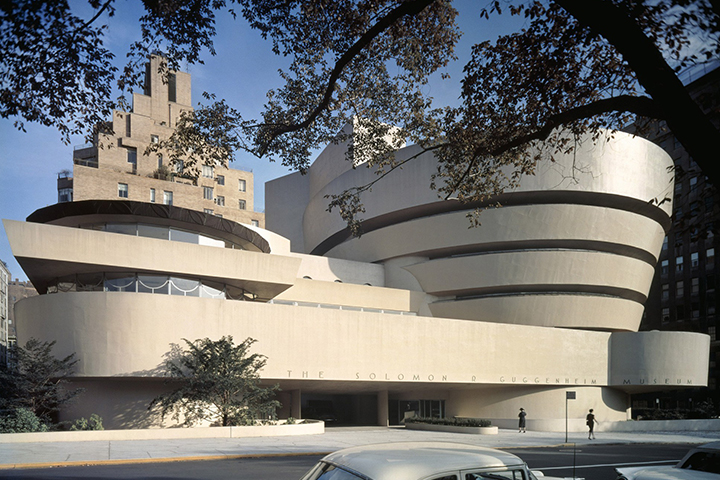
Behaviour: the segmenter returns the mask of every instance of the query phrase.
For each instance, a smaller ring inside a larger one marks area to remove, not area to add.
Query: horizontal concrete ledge
[[[139,429],[117,430],[44,432],[24,433],[14,433],[0,434],[0,443],[14,443],[80,441],[109,441],[206,438],[238,438],[280,436],[313,435],[325,433],[325,425],[323,421],[311,421],[307,423],[288,425],[287,424],[227,427],[207,427],[156,429]]]
[[[422,423],[406,423],[404,428],[411,430],[435,431],[440,432],[471,434],[498,434],[498,426],[480,427],[468,427],[449,425],[428,424]]]
[[[687,432],[698,431],[720,431],[720,419],[700,419],[696,420],[645,420],[639,421],[609,422],[596,425],[596,431],[619,432],[664,432],[683,431]]]
[[[624,432],[628,433],[637,432],[680,432],[707,431],[720,432],[720,419],[682,420],[634,421],[604,421],[596,417],[597,422],[593,431],[600,432]],[[569,418],[566,425],[566,419],[530,419],[526,421],[528,431],[547,432],[565,432],[566,426],[569,432],[588,432],[585,418]],[[491,418],[492,423],[502,429],[518,429],[518,419],[499,419]]]

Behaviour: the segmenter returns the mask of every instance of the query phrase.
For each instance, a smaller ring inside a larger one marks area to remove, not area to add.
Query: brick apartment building
[[[168,204],[219,216],[240,223],[264,227],[264,213],[254,211],[253,173],[221,166],[200,165],[197,172],[186,168],[183,163],[171,164],[162,153],[144,154],[149,145],[169,138],[182,111],[192,110],[191,91],[191,76],[183,72],[171,72],[166,83],[159,72],[161,58],[152,56],[147,67],[144,93],[133,93],[133,106],[130,112],[114,111],[109,134],[98,133],[92,145],[84,145],[74,150],[72,175],[66,171],[57,175],[58,202],[125,199],[142,202]]]

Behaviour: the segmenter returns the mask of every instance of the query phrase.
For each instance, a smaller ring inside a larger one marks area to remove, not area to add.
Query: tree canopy
[[[518,15],[526,20],[521,30],[474,46],[465,66],[459,105],[434,107],[425,87],[432,75],[442,75],[461,34],[456,24],[457,12],[450,0],[286,0],[199,0],[189,5],[178,0],[146,0],[142,39],[130,46],[130,62],[118,78],[121,89],[136,87],[142,79],[139,66],[149,52],[159,52],[168,57],[168,68],[175,68],[181,61],[198,62],[203,48],[213,53],[215,14],[223,10],[242,17],[272,43],[275,53],[289,58],[291,66],[280,73],[284,86],[270,91],[261,119],[248,118],[225,102],[208,95],[209,104],[185,115],[176,136],[158,148],[168,148],[174,157],[202,163],[227,162],[238,149],[278,161],[301,172],[309,166],[311,151],[334,141],[350,141],[350,156],[377,170],[379,179],[399,166],[391,153],[403,139],[436,153],[440,164],[435,178],[427,180],[444,197],[472,203],[514,187],[522,174],[532,173],[540,156],[573,149],[572,137],[625,127],[631,122],[646,119],[663,120],[714,184],[719,180],[712,162],[720,148],[720,132],[708,117],[708,110],[717,109],[717,98],[700,104],[690,98],[678,75],[683,69],[720,58],[720,2],[716,0],[597,0],[493,1],[477,10],[477,29],[500,15]],[[112,71],[104,65],[110,53],[102,46],[102,28],[89,21],[58,19],[62,6],[51,9],[42,2],[24,0],[3,8],[0,39],[15,38],[1,64],[4,81],[0,95],[0,113],[63,127],[69,121],[91,123],[90,113]],[[372,185],[363,185],[333,198],[329,208],[337,207],[350,224],[363,209],[358,196]],[[52,48],[27,32],[34,27],[65,22]],[[50,59],[71,52],[70,45],[79,51],[68,55],[75,73],[69,81]],[[351,120],[360,123],[363,133],[348,139],[338,132]],[[84,97],[75,97],[45,88],[42,79],[54,79],[64,90]],[[50,104],[43,114],[31,108],[34,96]],[[99,11],[113,9],[113,1],[89,1]],[[97,98],[87,93],[97,83]],[[396,138],[397,142],[382,142],[381,138]],[[43,11],[42,17],[24,11]]]
[[[201,421],[216,422],[223,426],[242,425],[252,424],[258,419],[274,416],[275,409],[281,405],[273,398],[278,386],[261,387],[259,373],[266,363],[266,358],[259,354],[249,354],[249,349],[256,341],[250,337],[236,345],[231,335],[215,341],[207,338],[192,341],[184,340],[188,349],[182,351],[176,358],[169,359],[165,364],[171,384],[175,386],[173,391],[159,395],[151,402],[150,409],[157,408],[163,417],[169,415],[178,420],[182,419],[184,425],[191,426]]]
[[[52,415],[74,399],[84,390],[67,388],[67,378],[74,373],[74,368],[78,361],[74,353],[61,359],[56,359],[52,353],[55,342],[41,342],[37,339],[31,338],[24,347],[19,346],[13,347],[10,365],[0,364],[0,409],[6,413],[26,409],[34,413],[45,424],[52,424]]]

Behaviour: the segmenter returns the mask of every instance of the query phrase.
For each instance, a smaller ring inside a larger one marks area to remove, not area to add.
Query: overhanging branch
[[[635,72],[639,82],[662,112],[662,117],[682,145],[716,186],[720,181],[715,164],[720,146],[720,132],[712,123],[709,118],[695,102],[670,66],[666,62],[659,47],[646,35],[635,19],[628,12],[609,0],[554,0],[581,23],[600,35],[616,48],[623,58]],[[714,11],[720,11],[717,0],[711,0]]]
[[[483,151],[483,147],[478,147],[474,152],[466,170],[447,195],[445,201],[452,195],[467,178],[479,159],[484,157],[501,155],[513,149],[533,141],[544,141],[554,129],[574,121],[580,120],[607,113],[622,112],[630,112],[644,117],[662,119],[662,112],[650,97],[639,97],[628,95],[620,95],[620,96],[603,99],[550,116],[542,127],[532,132],[513,138],[490,151]]]
[[[336,62],[327,83],[322,101],[316,107],[303,121],[299,123],[282,125],[276,128],[270,133],[269,138],[259,150],[259,155],[263,156],[271,143],[281,135],[306,128],[326,109],[330,103],[335,86],[344,68],[368,45],[384,31],[391,26],[401,18],[408,15],[417,15],[435,0],[415,0],[402,3],[383,17],[354,43]]]

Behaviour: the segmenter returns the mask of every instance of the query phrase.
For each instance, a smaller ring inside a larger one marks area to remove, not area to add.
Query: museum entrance
[[[445,418],[445,400],[401,400],[391,399],[389,402],[389,421],[390,425],[397,425],[404,424],[405,419],[413,416],[429,418]]]
[[[339,426],[364,426],[377,425],[377,395],[355,395],[302,393],[302,417],[308,419],[316,419],[325,421],[326,427]]]

